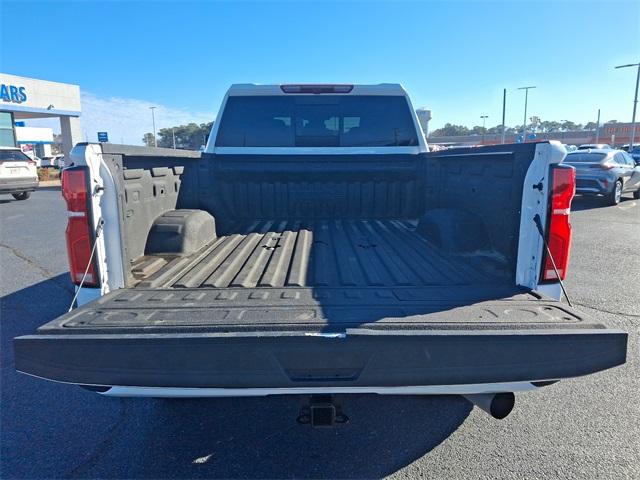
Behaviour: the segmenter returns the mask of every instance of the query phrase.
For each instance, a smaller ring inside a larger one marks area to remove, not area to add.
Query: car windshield
[[[567,155],[565,161],[569,163],[596,163],[602,161],[607,155],[603,153],[585,153],[581,152],[579,153],[571,153]]]
[[[17,150],[0,150],[0,162],[9,161],[30,161],[30,158],[22,152]]]
[[[265,96],[229,97],[221,121],[215,146],[224,147],[363,147],[416,146],[418,142],[416,131],[407,101],[403,96],[307,96]]]

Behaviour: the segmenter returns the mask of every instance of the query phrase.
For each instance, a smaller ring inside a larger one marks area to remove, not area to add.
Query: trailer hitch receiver
[[[349,421],[348,417],[342,413],[341,407],[333,402],[332,395],[312,395],[308,404],[302,408],[297,418],[297,423],[305,425],[310,425],[313,427],[331,427],[337,424],[343,424]]]

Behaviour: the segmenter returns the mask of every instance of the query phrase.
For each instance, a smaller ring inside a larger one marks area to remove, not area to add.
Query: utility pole
[[[565,142],[565,136],[566,128],[563,127],[562,124],[570,121],[565,119],[566,120],[560,120],[561,124],[560,131],[561,129],[561,140],[564,145]]]
[[[154,147],[157,147],[156,128],[155,121],[155,117],[154,110],[158,107],[152,106],[148,108],[150,108],[151,109],[152,115],[154,143]]]
[[[489,117],[487,115],[483,115],[479,117],[483,120],[483,122],[482,129],[483,127],[482,133],[482,137],[481,144],[484,145],[485,139],[486,128],[485,127],[486,123],[486,119]]]
[[[600,119],[600,109],[598,109],[598,112],[596,126],[596,132],[595,143],[598,144],[599,142],[599,137]]]
[[[528,97],[528,90],[531,89],[538,88],[535,86],[529,86],[525,87],[521,87],[517,89],[520,90],[525,90],[525,100],[524,111],[523,132],[523,143],[526,143],[526,128]]]
[[[506,88],[504,88],[503,91],[503,99],[502,120],[502,134],[501,143],[504,144],[505,142],[506,129],[505,124],[506,104]]]
[[[176,148],[175,130],[175,127],[172,127],[172,132],[173,146],[174,151]]]
[[[630,64],[616,66],[615,69],[631,67],[638,67],[637,76],[635,90],[634,102],[632,118],[632,127],[631,138],[629,146],[629,151],[632,151],[634,146],[636,126],[636,114],[638,99],[638,92],[640,81],[640,63],[636,63]]]

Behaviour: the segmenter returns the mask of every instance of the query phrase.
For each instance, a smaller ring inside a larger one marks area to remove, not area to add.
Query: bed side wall
[[[487,250],[487,245],[515,270],[517,254],[523,181],[535,154],[535,143],[467,149],[458,149],[415,155],[224,155],[204,154],[200,157],[161,157],[126,155],[120,156],[123,169],[120,189],[123,217],[124,244],[128,262],[143,255],[148,233],[155,219],[167,211],[175,209],[203,209],[215,217],[218,231],[225,235],[225,226],[239,221],[267,219],[323,219],[341,218],[420,219],[425,213],[438,209],[449,209],[466,213],[461,218],[475,217],[483,226],[483,238],[478,237],[477,250]],[[452,235],[478,235],[462,224],[452,230]],[[462,242],[474,248],[474,242]]]

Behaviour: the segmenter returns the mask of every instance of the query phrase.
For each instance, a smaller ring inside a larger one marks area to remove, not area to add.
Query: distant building
[[[7,146],[12,147],[30,145],[32,150],[36,144],[36,150],[53,141],[49,133],[38,129],[28,128],[21,132],[16,128],[22,128],[25,120],[40,118],[59,118],[63,153],[68,157],[70,151],[74,145],[82,140],[82,131],[80,121],[81,110],[80,91],[79,86],[0,73],[0,146]]]
[[[425,137],[427,137],[429,129],[428,128],[429,122],[432,118],[431,114],[431,110],[424,107],[416,109],[416,112],[420,125],[423,131]]]
[[[613,146],[619,147],[630,142],[632,127],[632,123],[607,123],[600,126],[599,131],[593,130],[564,131],[546,132],[536,132],[536,139],[526,139],[527,142],[533,141],[556,140],[564,144],[577,145],[591,143],[607,143]],[[451,136],[431,137],[428,144],[457,145],[473,146],[483,144],[488,145],[501,143],[501,134],[487,134],[484,136],[476,134],[459,136]],[[506,143],[515,143],[519,134],[513,133],[506,135],[505,139]],[[640,139],[640,125],[636,125],[635,143],[637,144]]]
[[[15,126],[15,136],[16,144],[28,155],[33,157],[34,155],[42,158],[52,156],[51,146],[54,142],[53,130],[51,128],[43,127],[25,127]]]

